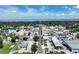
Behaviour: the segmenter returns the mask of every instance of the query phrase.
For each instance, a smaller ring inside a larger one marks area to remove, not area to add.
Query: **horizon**
[[[67,19],[68,20],[64,19],[66,20],[41,20],[33,21],[35,20],[29,21],[30,20],[26,21],[0,21],[1,22],[79,22],[79,19],[74,20],[76,19],[71,20]]]

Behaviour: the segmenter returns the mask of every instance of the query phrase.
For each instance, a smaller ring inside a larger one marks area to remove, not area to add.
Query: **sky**
[[[0,21],[74,21],[78,20],[79,22],[79,6],[77,5],[0,5]]]

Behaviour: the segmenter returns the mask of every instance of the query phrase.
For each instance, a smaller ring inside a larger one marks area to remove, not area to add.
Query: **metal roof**
[[[56,36],[52,37],[52,40],[56,47],[57,46],[62,46],[62,45],[59,40],[58,40]]]
[[[67,45],[68,44],[71,48],[75,50],[79,49],[79,40],[67,40],[65,41]]]

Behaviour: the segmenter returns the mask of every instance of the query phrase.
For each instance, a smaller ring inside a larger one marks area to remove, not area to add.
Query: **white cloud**
[[[30,13],[38,11],[37,10],[33,8],[28,8],[27,12]]]
[[[68,9],[70,7],[65,6],[65,9]]]
[[[73,7],[79,9],[79,5],[77,5],[75,6]]]
[[[40,11],[44,11],[49,7],[47,6],[42,6],[40,9]]]
[[[70,10],[72,10],[72,8],[67,8]]]
[[[62,17],[66,15],[63,13],[56,13],[56,16],[62,16]]]
[[[29,13],[38,12],[38,10],[34,8],[26,6],[25,8],[28,10],[25,12]]]
[[[11,12],[13,13],[18,11],[15,10],[4,10],[4,12],[10,13],[8,12],[12,13]]]
[[[76,12],[77,11],[71,11],[69,14],[70,16],[77,15]]]
[[[10,12],[14,13],[12,12],[18,12],[19,11],[18,8],[10,6],[7,6],[7,9],[0,9],[0,13],[2,10],[2,12],[7,13],[12,13]]]
[[[16,10],[12,10],[14,11],[10,11],[13,12],[18,12]]]
[[[75,6],[78,8],[79,8],[79,5]]]
[[[73,9],[67,6],[66,6],[63,8],[70,10],[71,10]]]

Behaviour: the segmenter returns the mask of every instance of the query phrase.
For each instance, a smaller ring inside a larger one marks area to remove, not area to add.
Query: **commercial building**
[[[63,49],[61,42],[58,40],[56,36],[54,36],[53,38],[52,36],[52,41],[54,45],[55,48],[58,49]]]
[[[79,51],[79,40],[66,40],[65,39],[64,44],[72,53],[78,53]]]

